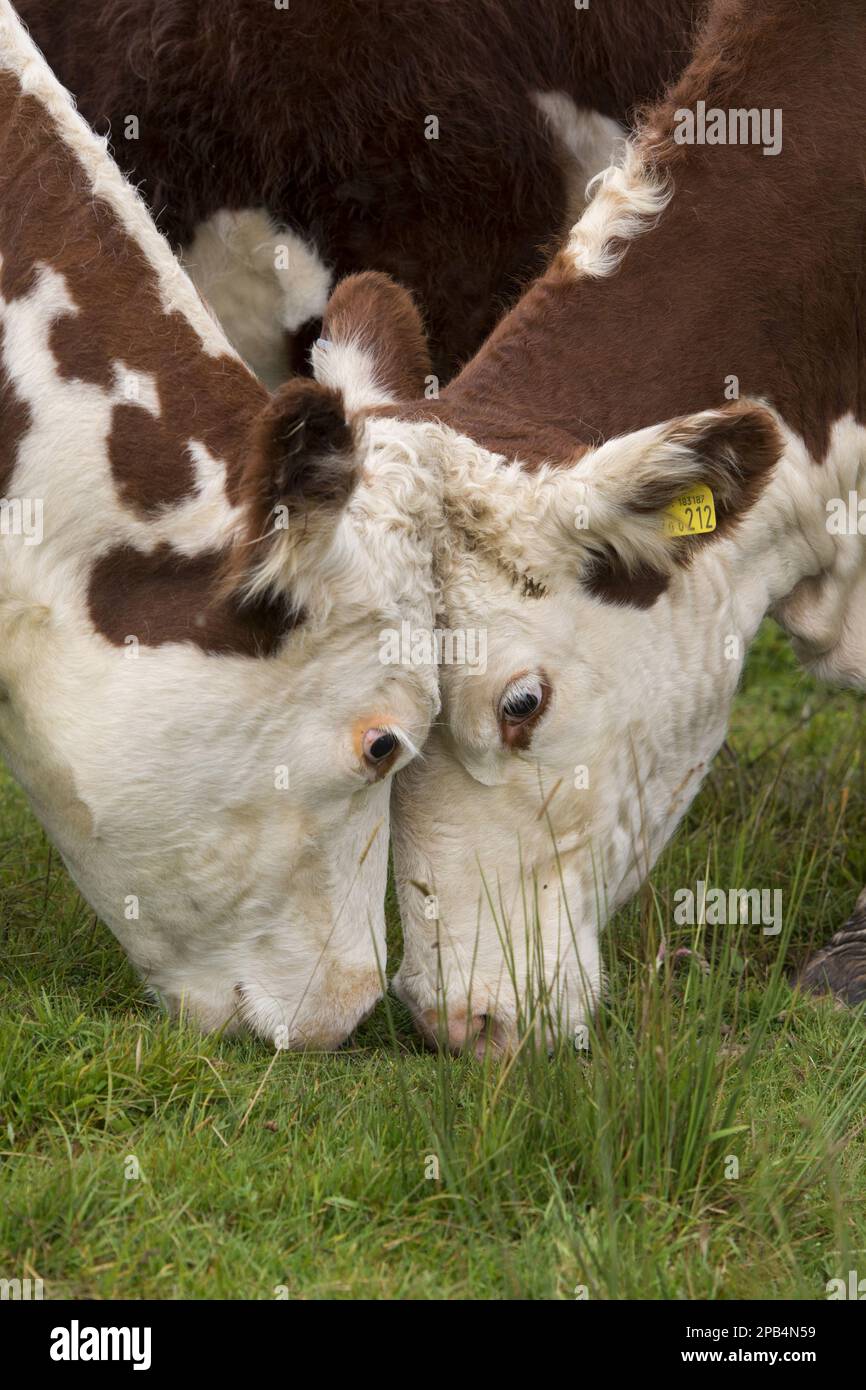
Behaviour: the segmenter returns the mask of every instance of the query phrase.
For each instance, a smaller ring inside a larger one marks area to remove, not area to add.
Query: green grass
[[[752,654],[726,749],[640,900],[618,916],[605,937],[612,991],[595,1025],[590,1056],[565,1048],[550,1060],[527,1046],[506,1066],[423,1053],[399,1004],[382,1005],[344,1052],[333,1056],[277,1054],[249,1040],[204,1039],[168,1023],[148,1004],[118,945],[81,902],[10,779],[0,776],[0,1277],[42,1276],[48,1297],[273,1298],[278,1287],[304,1298],[573,1298],[581,1288],[592,1298],[821,1298],[826,1280],[866,1266],[866,1073],[862,1062],[865,1015],[792,996],[782,969],[841,926],[866,878],[865,701],[815,686],[797,673],[783,637],[768,626]],[[673,892],[697,879],[785,891],[784,937],[766,937],[755,927],[713,932],[671,926]],[[662,930],[669,950],[688,943],[702,955],[654,968]]]

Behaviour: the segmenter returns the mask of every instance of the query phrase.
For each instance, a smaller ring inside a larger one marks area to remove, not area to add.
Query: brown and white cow
[[[429,325],[434,371],[443,380],[471,355],[524,285],[539,272],[582,206],[586,179],[609,162],[610,144],[637,104],[655,98],[686,63],[699,0],[605,0],[582,8],[565,0],[462,0],[348,4],[345,0],[209,0],[74,0],[19,0],[19,9],[55,71],[100,133],[110,133],[118,162],[136,182],[240,353],[271,386],[303,368],[334,279],[367,269],[390,273],[413,292]]]
[[[395,787],[395,856],[406,952],[395,984],[425,1031],[434,1032],[445,1008],[451,1045],[507,1044],[532,985],[545,984],[561,1024],[579,1026],[600,991],[599,930],[646,876],[700,786],[725,731],[745,652],[767,612],[783,622],[807,666],[829,680],[866,686],[866,554],[863,534],[828,525],[838,501],[866,487],[866,8],[857,0],[717,0],[688,71],[600,185],[566,247],[436,404],[401,408],[403,446],[442,469],[449,526],[439,537],[442,627],[487,636],[487,666],[442,665],[443,723]],[[866,922],[861,911],[805,973],[852,1002],[865,996]],[[719,525],[704,538],[669,539],[662,524],[670,503],[702,484],[712,488]],[[690,127],[715,111],[712,141],[687,143]],[[758,142],[718,143],[727,127]]]
[[[440,512],[439,483],[411,458],[365,448],[363,473],[355,462],[363,439],[352,410],[421,386],[428,367],[418,317],[405,293],[373,274],[365,280],[369,313],[399,318],[399,372],[390,380],[387,368],[354,382],[353,406],[313,381],[295,381],[271,398],[232,351],[137,197],[33,46],[7,0],[0,4],[0,747],[84,895],[117,935],[153,990],[206,1028],[242,1023],[286,1046],[335,1046],[378,999],[384,958],[383,904],[387,855],[389,779],[425,738],[437,701],[435,672],[381,662],[382,628],[432,619],[429,536]]]

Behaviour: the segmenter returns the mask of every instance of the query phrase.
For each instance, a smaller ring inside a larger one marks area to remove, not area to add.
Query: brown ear
[[[298,515],[316,510],[339,511],[345,506],[358,480],[353,434],[339,393],[308,379],[295,379],[283,386],[273,397],[257,423],[252,454],[244,474],[242,490],[253,528],[259,534],[267,530],[269,516],[281,506]]]
[[[759,496],[783,450],[783,444],[774,420],[767,410],[755,404],[745,403],[672,421],[666,428],[660,442],[661,450],[675,449],[680,454],[675,469],[637,488],[630,504],[636,512],[660,512],[691,486],[703,483],[710,485],[714,495],[717,523],[715,531],[687,543],[691,545],[706,543],[722,534],[740,519]]]
[[[340,393],[309,379],[294,379],[277,391],[257,421],[240,487],[240,501],[246,517],[243,528],[233,548],[225,583],[229,590],[246,585],[252,572],[262,569],[278,548],[322,538],[333,530],[358,481],[360,471],[354,450],[354,435]],[[269,587],[278,587],[270,576]]]
[[[420,313],[409,292],[386,275],[371,271],[347,277],[338,284],[327,305],[323,321],[322,338],[313,353],[314,372],[318,380],[336,386],[344,385],[340,375],[353,366],[340,360],[339,348],[351,346],[364,356],[368,381],[373,390],[369,405],[383,404],[381,397],[391,397],[394,401],[415,399],[423,394],[427,378],[432,370],[427,340]],[[365,407],[364,399],[352,399],[352,409]]]
[[[583,582],[593,594],[611,602],[648,608],[666,588],[673,567],[688,564],[697,550],[731,531],[759,497],[783,451],[783,442],[771,413],[756,403],[745,403],[671,421],[655,430],[641,432],[606,446],[595,455],[593,481],[602,486],[607,501],[616,504],[598,533],[602,544],[584,569]],[[660,553],[660,515],[677,498],[702,483],[712,488],[717,523],[713,532],[665,541]],[[603,476],[602,455],[610,459],[607,476]],[[630,439],[638,446],[628,449]]]

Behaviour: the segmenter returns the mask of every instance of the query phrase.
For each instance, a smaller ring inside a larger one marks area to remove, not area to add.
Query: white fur
[[[339,341],[319,341],[314,345],[311,354],[314,376],[323,384],[340,390],[349,413],[394,404],[397,398],[382,385],[377,368],[375,352],[358,336]]]
[[[621,262],[630,241],[650,228],[664,212],[673,194],[673,184],[668,180],[661,179],[648,168],[638,147],[630,140],[625,143],[620,163],[612,165],[594,178],[587,190],[589,201],[586,210],[571,231],[566,248],[576,273],[598,278],[612,275]]]
[[[242,358],[271,390],[277,388],[290,374],[284,337],[323,315],[334,278],[314,249],[292,230],[277,228],[265,209],[248,209],[240,211],[221,211],[200,225],[183,258],[187,271]]]
[[[586,207],[589,183],[613,162],[616,152],[625,137],[625,130],[617,122],[595,110],[579,108],[567,93],[561,91],[533,92],[532,100],[545,118],[562,160],[566,190],[569,228],[577,221]]]

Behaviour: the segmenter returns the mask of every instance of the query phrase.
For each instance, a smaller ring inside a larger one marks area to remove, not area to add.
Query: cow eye
[[[532,675],[518,678],[507,687],[500,703],[500,711],[501,717],[512,723],[522,723],[536,713],[542,706],[544,699],[544,688],[540,680]]]
[[[397,746],[397,739],[391,731],[371,731],[373,735],[372,743],[364,750],[368,760],[374,763],[379,763],[389,756]]]
[[[536,690],[517,691],[507,696],[502,705],[502,711],[505,717],[514,722],[521,722],[537,711],[541,703],[542,693],[540,688]]]
[[[499,702],[498,713],[501,735],[506,746],[513,748],[527,748],[534,725],[547,706],[550,694],[550,684],[542,675],[524,674],[512,679],[506,687]]]
[[[400,741],[394,732],[385,728],[374,728],[366,731],[363,738],[363,757],[368,768],[378,776],[384,775],[395,761],[400,749]]]

